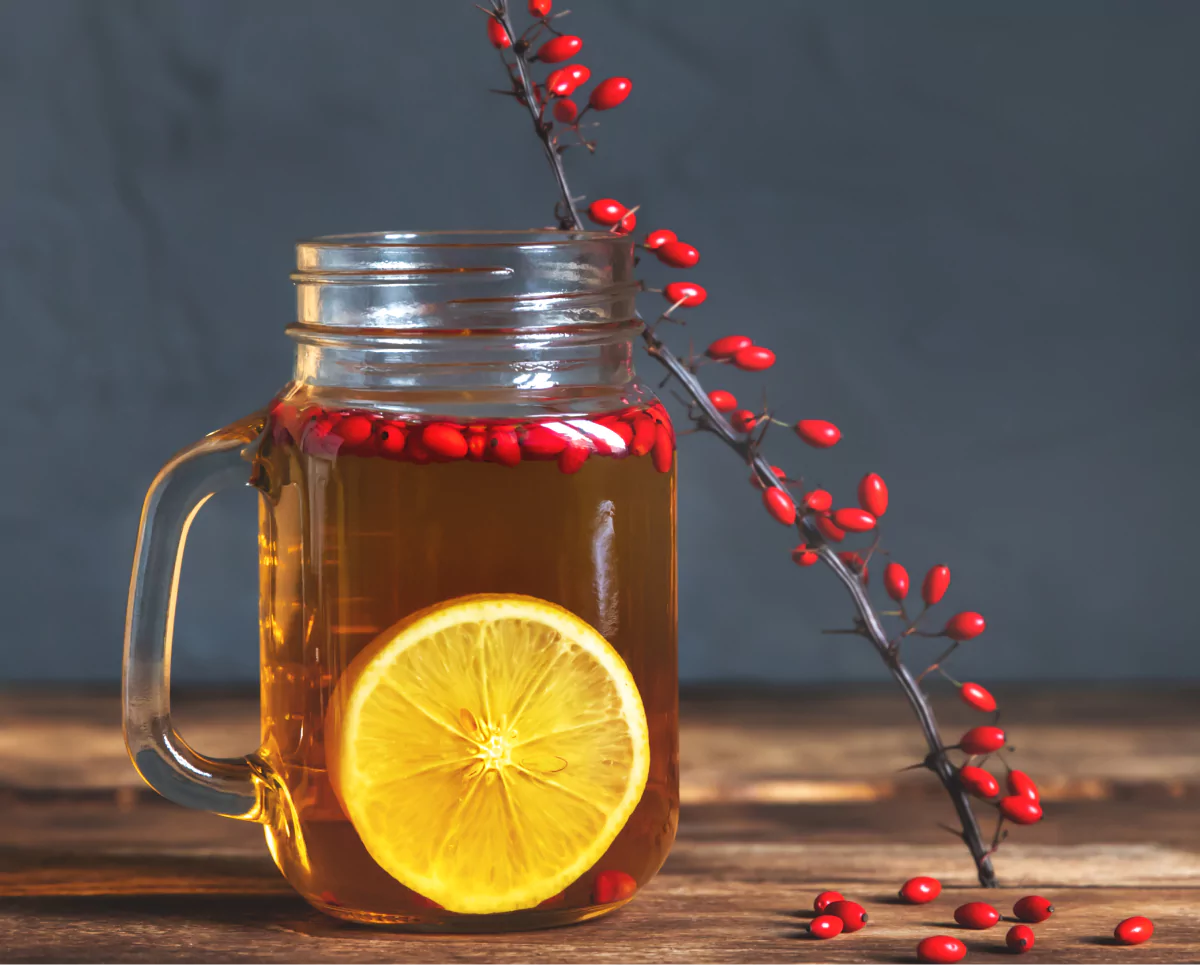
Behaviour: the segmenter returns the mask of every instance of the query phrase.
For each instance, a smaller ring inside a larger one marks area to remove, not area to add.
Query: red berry
[[[1034,895],[1023,897],[1013,904],[1013,912],[1016,918],[1023,922],[1038,923],[1049,919],[1054,911],[1054,906],[1044,897]]]
[[[1006,741],[1005,732],[999,727],[988,725],[973,727],[961,736],[959,744],[962,750],[969,755],[978,755],[992,753],[1002,748]]]
[[[828,511],[832,505],[832,497],[829,492],[821,489],[816,489],[805,494],[803,501],[805,506],[812,511],[824,513]]]
[[[538,50],[536,54],[537,59],[546,63],[559,63],[570,59],[578,54],[583,44],[581,37],[570,35],[561,35],[553,38],[544,43]]]
[[[677,241],[677,236],[675,232],[664,229],[660,229],[649,233],[643,243],[643,247],[652,250],[656,250],[666,243]]]
[[[816,528],[825,539],[830,542],[838,543],[844,540],[846,535],[845,531],[836,526],[827,516],[817,516],[814,521]]]
[[[632,84],[630,79],[623,77],[612,77],[604,80],[594,87],[589,98],[589,104],[594,110],[603,111],[616,107],[625,101],[631,92]]]
[[[1114,937],[1123,944],[1140,944],[1147,941],[1152,937],[1154,930],[1153,921],[1143,916],[1134,916],[1124,920],[1118,924],[1114,930]]]
[[[664,290],[664,295],[667,301],[672,304],[681,303],[683,307],[697,307],[707,299],[707,292],[703,287],[697,284],[688,282],[674,282],[667,285]]]
[[[1026,925],[1016,925],[1008,930],[1005,940],[1007,946],[1016,953],[1021,954],[1033,948],[1035,941],[1034,931]]]
[[[782,524],[791,526],[796,520],[796,508],[793,500],[783,489],[772,487],[764,490],[763,497],[764,506],[772,517]]]
[[[1006,780],[1006,784],[1010,794],[1036,802],[1040,802],[1040,794],[1034,781],[1024,772],[1017,770],[1009,770]]]
[[[529,458],[544,459],[555,458],[561,453],[568,443],[568,438],[546,426],[540,425],[531,425],[526,428],[521,438],[521,446],[523,454]]]
[[[581,64],[571,64],[561,69],[567,72],[577,87],[587,82],[591,75],[590,69]]]
[[[423,432],[415,429],[408,434],[405,452],[406,457],[415,464],[425,465],[432,461],[432,455],[422,440]]]
[[[666,242],[654,249],[660,261],[673,267],[682,268],[689,268],[695,266],[700,259],[699,252],[693,246],[676,240]]]
[[[589,205],[588,212],[589,218],[599,224],[609,226],[618,224],[629,211],[623,204],[613,199],[605,198],[594,201]]]
[[[966,946],[959,940],[950,936],[936,935],[922,940],[917,947],[917,957],[920,962],[935,965],[951,965],[962,960],[966,954]]]
[[[899,891],[899,897],[904,901],[911,904],[922,904],[930,902],[937,898],[941,890],[941,884],[936,878],[925,876],[916,876],[906,881]]]
[[[876,521],[874,516],[864,510],[852,508],[845,508],[834,511],[832,518],[834,523],[838,528],[851,532],[859,533],[869,531],[875,527]]]
[[[484,460],[486,451],[486,437],[482,434],[473,432],[467,436],[468,452],[466,457],[472,461],[479,462]]]
[[[909,575],[906,569],[900,564],[893,562],[886,567],[884,575],[884,587],[889,597],[898,602],[903,601],[909,593]]]
[[[970,765],[965,765],[958,771],[958,779],[960,784],[966,791],[984,799],[990,799],[996,797],[999,793],[999,785],[995,777],[984,769]]]
[[[951,577],[949,568],[943,565],[938,565],[930,569],[925,577],[922,588],[922,599],[927,606],[932,606],[940,602],[949,588]]]
[[[831,939],[839,935],[846,928],[842,919],[832,914],[821,914],[812,919],[807,926],[810,934],[813,938],[822,940]]]
[[[499,49],[505,49],[511,47],[511,40],[502,23],[496,17],[490,17],[487,26],[487,33],[489,40],[493,46]]]
[[[374,426],[372,420],[365,415],[355,414],[349,414],[340,418],[333,430],[348,446],[359,447],[372,437]]]
[[[860,506],[877,517],[884,515],[888,509],[889,495],[888,489],[882,477],[874,472],[863,477],[858,486],[858,498]]]
[[[424,428],[421,433],[421,442],[432,455],[439,458],[449,460],[461,459],[467,454],[468,448],[466,440],[462,432],[458,429],[446,423],[432,423]]]
[[[772,472],[776,478],[782,480],[786,478],[787,474],[785,470],[777,466],[771,466]],[[750,478],[751,484],[757,488],[762,489],[763,485],[758,475],[757,471],[752,471]]]
[[[713,390],[708,393],[708,398],[718,412],[725,413],[734,411],[737,407],[737,402],[736,398],[733,394],[723,390]]]
[[[869,575],[867,563],[859,553],[851,551],[845,551],[838,554],[839,558],[850,570],[860,576],[864,584],[868,583],[869,579]]]
[[[628,874],[621,871],[604,871],[597,875],[593,887],[593,899],[596,904],[606,904],[630,898],[637,889],[637,882]]]
[[[1002,798],[999,804],[1000,813],[1006,818],[1016,824],[1025,825],[1035,824],[1043,818],[1043,811],[1039,803],[1016,795]]]
[[[383,456],[391,458],[398,458],[404,453],[407,435],[406,427],[402,423],[392,422],[385,422],[380,425],[377,431],[377,442],[379,451]]]
[[[674,447],[671,429],[666,425],[659,423],[656,427],[656,435],[651,454],[655,469],[659,472],[669,472],[673,465]]]
[[[730,417],[730,423],[736,430],[744,433],[748,433],[754,429],[758,421],[758,417],[753,413],[748,410],[737,410]]]
[[[813,903],[813,910],[819,914],[824,913],[830,904],[844,899],[843,895],[835,891],[823,891],[816,896]]]
[[[562,123],[571,124],[575,122],[578,116],[579,111],[575,102],[567,97],[556,102],[553,109],[554,118]]]
[[[955,922],[965,927],[978,930],[984,930],[992,927],[998,922],[1000,917],[998,912],[992,905],[977,901],[963,904],[954,911]]]
[[[618,223],[613,230],[618,234],[622,235],[631,233],[635,229],[637,221],[636,212],[629,211],[621,217]]]
[[[514,467],[521,462],[521,451],[518,437],[515,431],[503,429],[493,429],[488,432],[485,448],[485,459],[510,467]]]
[[[736,335],[729,335],[717,339],[707,348],[706,353],[712,359],[730,359],[739,351],[752,345],[752,340],[746,336]]]
[[[742,348],[735,352],[732,358],[733,364],[740,369],[747,371],[762,371],[769,368],[775,363],[776,357],[773,351],[761,346],[750,345]]]
[[[633,423],[634,435],[631,450],[635,456],[643,456],[650,452],[655,444],[657,436],[657,425],[651,417],[643,414],[638,416]]]
[[[534,17],[540,18],[548,16],[552,8],[552,0],[529,0],[528,5],[529,14]]]
[[[811,566],[818,562],[819,559],[818,554],[808,549],[805,543],[800,545],[793,549],[791,555],[794,562],[798,565],[804,567]]]
[[[815,448],[828,448],[834,446],[841,438],[840,430],[830,422],[819,420],[801,420],[795,424],[795,431],[802,441]]]
[[[960,686],[960,697],[967,704],[975,709],[987,713],[995,711],[997,707],[996,700],[990,692],[977,683],[966,682]]]
[[[585,445],[570,443],[563,449],[558,458],[558,465],[561,472],[565,474],[573,474],[579,471],[587,460],[590,454],[589,448]]]
[[[981,635],[986,629],[986,622],[982,615],[974,612],[966,611],[954,615],[947,623],[943,631],[944,635],[956,641],[969,641]]]
[[[863,928],[868,919],[865,909],[858,903],[844,899],[832,902],[825,910],[829,914],[834,915],[841,919],[844,924],[846,932],[855,932]]]
[[[565,69],[558,69],[553,71],[547,76],[544,86],[546,91],[556,97],[566,97],[573,93],[577,86],[569,72]]]

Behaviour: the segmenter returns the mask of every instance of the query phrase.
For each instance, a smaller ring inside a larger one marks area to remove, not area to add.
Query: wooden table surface
[[[123,751],[115,696],[0,693],[0,961],[559,962],[905,962],[926,934],[951,933],[968,942],[970,963],[1012,958],[1003,947],[1003,926],[978,934],[953,925],[956,904],[983,897],[1007,913],[1016,897],[1035,891],[1053,899],[1059,912],[1035,929],[1038,943],[1025,962],[1200,962],[1200,689],[1141,691],[1064,690],[999,694],[1020,765],[1041,780],[1047,817],[1038,827],[1016,830],[995,859],[1004,888],[992,893],[976,887],[962,846],[937,825],[953,814],[929,774],[897,770],[921,756],[919,734],[895,693],[885,689],[832,696],[800,691],[695,693],[684,701],[682,732],[682,814],[678,841],[663,871],[626,909],[599,921],[552,931],[467,938],[416,936],[346,926],[323,917],[291,893],[271,862],[258,827],[172,807],[141,786]],[[238,754],[255,744],[257,726],[255,700],[249,696],[177,700],[177,725],[190,742],[210,754]],[[831,887],[865,904],[872,920],[864,931],[828,942],[812,941],[803,930],[812,896]],[[915,873],[938,875],[947,887],[938,902],[917,908],[892,902],[900,881]],[[1145,913],[1157,922],[1154,941],[1135,948],[1115,946],[1110,936],[1117,920]],[[948,696],[937,705],[949,735],[980,720]]]

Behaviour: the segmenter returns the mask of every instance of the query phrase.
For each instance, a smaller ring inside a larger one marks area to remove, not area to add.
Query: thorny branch
[[[963,829],[956,833],[965,843],[975,863],[980,884],[986,887],[999,887],[990,856],[998,842],[986,843],[966,792],[958,781],[957,772],[944,747],[930,702],[909,669],[900,661],[899,647],[890,640],[860,578],[823,539],[808,515],[800,515],[795,524],[804,541],[844,585],[858,613],[857,632],[872,644],[903,693],[919,723],[929,752],[921,765],[935,774],[947,791]],[[697,428],[711,433],[751,466],[762,486],[787,490],[760,451],[761,437],[742,437],[715,407],[692,369],[670,350],[656,333],[656,326],[645,326],[642,335],[647,353],[669,373],[699,413],[691,412]],[[583,225],[571,194],[561,157],[553,145],[552,127],[543,120],[526,62],[527,45],[513,30],[506,0],[492,0],[496,18],[502,23],[511,40],[516,63],[509,70],[516,95],[529,107],[537,136],[541,142],[562,196],[558,208],[561,229],[583,231]]]

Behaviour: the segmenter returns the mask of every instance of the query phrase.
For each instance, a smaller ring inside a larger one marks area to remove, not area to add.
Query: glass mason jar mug
[[[656,873],[674,838],[678,809],[674,431],[664,408],[634,380],[632,339],[637,335],[632,243],[612,234],[542,231],[378,234],[321,238],[298,245],[295,374],[268,408],[183,450],[157,475],[145,501],[130,592],[124,675],[125,734],[136,768],[155,790],[176,802],[263,824],[270,852],[288,881],[313,905],[342,919],[447,931],[535,928],[583,920],[619,907]],[[169,711],[169,658],[179,566],[189,524],[213,491],[248,480],[260,493],[261,748],[239,760],[210,760],[190,748],[172,728]]]

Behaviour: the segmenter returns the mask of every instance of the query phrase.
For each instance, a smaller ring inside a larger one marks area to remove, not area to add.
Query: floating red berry
[[[835,938],[846,928],[842,919],[832,914],[821,914],[812,919],[807,926],[810,934],[813,938],[824,940]]]
[[[917,957],[919,962],[935,965],[951,965],[962,960],[966,954],[966,946],[959,940],[950,936],[938,935],[923,939],[917,946]]]
[[[391,458],[398,458],[403,454],[407,437],[407,431],[403,424],[395,422],[385,422],[379,426],[377,433],[378,449],[383,456]]]
[[[801,544],[792,550],[791,556],[794,562],[798,565],[804,567],[813,565],[819,561],[818,554],[808,549],[807,544]]]
[[[664,290],[664,296],[668,302],[672,304],[681,303],[683,307],[696,307],[703,303],[707,297],[706,289],[697,284],[688,282],[674,282],[667,285]]]
[[[526,428],[521,438],[521,445],[523,453],[530,458],[553,458],[558,456],[567,445],[567,437],[545,426],[534,425]]]
[[[775,363],[776,357],[773,351],[761,346],[750,345],[742,348],[735,352],[732,358],[733,364],[740,369],[747,371],[762,371],[769,368]]]
[[[604,198],[592,202],[588,208],[588,217],[595,222],[602,225],[610,226],[618,224],[628,212],[627,208],[622,204],[614,199]]]
[[[832,518],[834,523],[837,527],[846,531],[856,533],[867,532],[876,527],[876,519],[872,514],[864,510],[853,508],[844,508],[834,511]]]
[[[689,268],[695,266],[700,259],[699,251],[691,245],[676,240],[666,242],[654,249],[660,261],[673,267],[682,268]]]
[[[992,927],[998,922],[1000,917],[998,911],[992,906],[984,902],[975,901],[960,905],[954,912],[955,921],[964,927],[979,930],[984,930]]]
[[[842,894],[835,891],[823,891],[816,896],[813,903],[813,910],[819,914],[825,912],[829,905],[833,903],[845,899]]]
[[[340,418],[334,428],[335,433],[349,446],[355,448],[359,447],[372,437],[374,426],[373,421],[366,416],[358,414],[349,414]]]
[[[991,799],[997,796],[1000,790],[998,782],[994,776],[982,768],[970,765],[965,765],[958,771],[958,779],[961,786],[970,793],[985,799]]]
[[[932,606],[940,602],[949,588],[951,577],[949,567],[940,564],[930,569],[925,577],[922,588],[922,599],[927,606]]]
[[[785,525],[792,525],[796,518],[796,508],[793,500],[783,489],[772,487],[763,491],[763,499],[764,505],[770,515],[779,522]]]
[[[571,443],[564,448],[558,458],[558,465],[561,472],[565,474],[574,474],[580,470],[590,455],[590,451],[586,445]]]
[[[418,465],[425,465],[432,461],[432,455],[423,442],[423,432],[414,430],[408,434],[405,452],[406,458]]]
[[[1114,937],[1121,943],[1130,945],[1144,943],[1152,937],[1154,930],[1153,922],[1149,918],[1142,916],[1134,916],[1124,920],[1118,924],[1114,930]]]
[[[725,413],[734,411],[737,407],[737,402],[736,398],[733,394],[723,390],[713,390],[708,393],[708,398],[718,412]]]
[[[467,436],[468,451],[467,458],[472,461],[479,462],[484,460],[486,452],[486,437],[482,434],[473,432]]]
[[[865,909],[858,903],[844,899],[830,903],[825,910],[829,914],[835,915],[843,921],[846,932],[855,932],[863,928],[868,919]]]
[[[973,727],[961,736],[959,744],[962,750],[969,755],[978,755],[992,753],[1002,748],[1006,741],[1005,732],[999,727],[988,725]]]
[[[1054,911],[1054,907],[1046,898],[1036,895],[1032,895],[1021,898],[1013,904],[1013,912],[1016,918],[1023,922],[1038,923],[1049,919]]]
[[[593,885],[593,899],[596,904],[606,904],[630,898],[637,891],[637,884],[634,878],[625,872],[609,870],[598,874]]]
[[[552,8],[552,0],[529,0],[528,5],[529,14],[534,17],[540,18],[548,16]]]
[[[572,35],[560,35],[547,41],[537,50],[536,59],[546,63],[558,63],[568,60],[577,55],[584,45],[580,37]]]
[[[625,101],[631,92],[632,84],[630,79],[623,77],[612,77],[604,80],[594,87],[589,98],[589,104],[594,110],[603,111],[616,107]]]
[[[898,894],[902,901],[912,904],[923,904],[935,900],[941,892],[941,884],[936,878],[925,876],[916,876],[906,881],[901,887]]]
[[[987,713],[995,711],[997,707],[997,703],[993,695],[987,690],[977,683],[968,682],[960,685],[960,698],[967,704],[977,710]]]
[[[1035,782],[1025,773],[1019,770],[1009,770],[1006,780],[1006,784],[1010,794],[1036,802],[1040,802],[1040,794]]]
[[[944,635],[956,641],[969,641],[981,635],[986,629],[986,622],[982,615],[974,612],[966,611],[957,614],[950,618],[943,631]]]
[[[493,46],[499,49],[505,49],[511,47],[511,40],[502,23],[496,17],[490,17],[487,26],[487,33],[489,40]]]
[[[1000,813],[1007,819],[1016,824],[1025,825],[1035,824],[1043,818],[1043,811],[1039,803],[1020,796],[1013,795],[1002,798],[999,804]]]
[[[446,423],[433,423],[424,427],[421,433],[421,442],[432,455],[440,459],[451,460],[461,459],[466,456],[468,449],[467,443],[462,431]]]
[[[1008,930],[1005,940],[1007,947],[1018,954],[1025,953],[1034,947],[1035,941],[1034,931],[1026,925],[1016,925]]]
[[[556,120],[562,123],[568,124],[572,124],[578,119],[579,111],[577,104],[572,100],[567,97],[556,102],[553,109],[553,114]]]
[[[545,90],[556,97],[566,97],[573,93],[577,86],[570,73],[565,69],[558,69],[553,71],[548,75],[544,84]]]
[[[903,566],[894,562],[887,564],[884,574],[884,587],[889,597],[898,602],[903,601],[909,593],[909,574]]]
[[[814,524],[820,533],[827,541],[837,543],[842,542],[845,538],[846,532],[838,527],[826,516],[817,516],[814,520]]]
[[[712,359],[730,359],[739,351],[752,345],[752,340],[748,337],[740,335],[730,335],[716,339],[706,350],[706,354]]]
[[[837,444],[841,437],[840,430],[832,423],[822,420],[801,420],[795,424],[795,431],[801,440],[811,446],[818,448],[829,448]]]
[[[651,451],[657,438],[657,425],[653,419],[647,415],[643,414],[636,417],[633,422],[634,435],[631,450],[635,456],[643,456]]]
[[[882,477],[874,472],[863,477],[859,484],[857,493],[860,506],[865,510],[877,517],[884,515],[888,509],[889,495],[888,489]]]
[[[649,233],[643,243],[643,247],[652,250],[656,250],[666,243],[677,241],[677,236],[675,232],[664,229],[660,229]]]
[[[827,491],[821,489],[817,489],[806,493],[803,499],[804,505],[810,510],[823,513],[828,511],[832,505],[832,495]]]
[[[518,436],[515,431],[504,429],[494,429],[489,431],[485,447],[485,459],[513,468],[521,462],[521,450]]]
[[[669,472],[673,466],[674,447],[671,429],[666,425],[659,423],[656,427],[656,435],[654,444],[651,452],[653,464],[658,472]]]
[[[754,413],[747,410],[737,410],[730,417],[730,423],[736,430],[745,433],[751,432],[757,426],[758,418]]]

